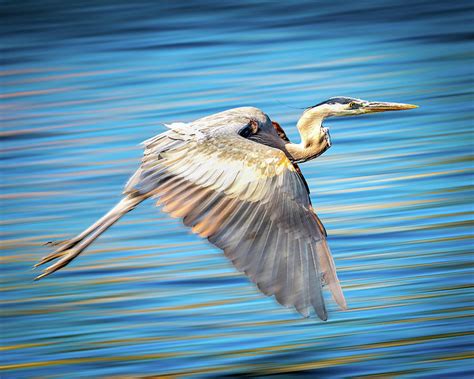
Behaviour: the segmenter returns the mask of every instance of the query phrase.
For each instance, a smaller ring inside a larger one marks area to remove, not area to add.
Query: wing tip
[[[323,317],[323,315],[318,315],[319,319],[325,322],[328,320],[328,316],[326,313]]]
[[[347,304],[345,300],[345,298],[343,303],[337,302],[337,303],[339,306],[341,311],[347,311],[349,309]]]

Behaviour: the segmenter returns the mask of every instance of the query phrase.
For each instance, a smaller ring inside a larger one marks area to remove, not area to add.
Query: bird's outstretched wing
[[[336,302],[343,308],[347,308],[336,273],[335,267],[319,220],[312,209],[307,189],[303,180],[283,151],[253,141],[241,136],[259,132],[251,122],[232,129],[237,132],[215,133],[202,136],[174,128],[168,133],[147,142],[145,153],[141,168],[128,184],[127,191],[132,189],[152,193],[172,216],[182,218],[185,225],[221,249],[237,268],[248,276],[265,295],[274,295],[277,301],[286,306],[294,306],[298,312],[307,317],[312,306],[320,318],[326,321],[327,315],[322,290],[323,285],[328,285]]]

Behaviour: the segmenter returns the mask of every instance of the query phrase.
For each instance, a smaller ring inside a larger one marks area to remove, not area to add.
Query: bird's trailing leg
[[[67,254],[67,251],[72,248],[76,245],[93,231],[99,227],[111,217],[116,212],[117,208],[121,203],[120,201],[117,205],[101,218],[78,235],[68,240],[62,241],[47,242],[45,245],[51,246],[59,246],[55,251],[45,257],[43,257],[41,261],[34,265],[35,268],[43,264]]]
[[[127,195],[113,208],[109,212],[80,234],[69,240],[59,244],[59,247],[53,252],[45,257],[33,267],[37,267],[58,258],[59,260],[45,269],[42,274],[38,276],[35,280],[40,279],[60,269],[68,264],[84,250],[104,232],[124,215],[136,207],[140,203],[148,196],[143,196]]]

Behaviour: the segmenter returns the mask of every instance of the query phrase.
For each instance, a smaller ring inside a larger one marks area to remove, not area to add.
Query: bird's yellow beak
[[[396,111],[413,109],[419,107],[416,105],[399,103],[385,102],[371,102],[363,107],[366,112],[366,113],[370,113],[390,111]]]

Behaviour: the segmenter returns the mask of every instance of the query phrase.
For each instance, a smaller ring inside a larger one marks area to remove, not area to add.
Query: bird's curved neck
[[[284,145],[295,162],[303,162],[315,158],[323,153],[329,146],[325,136],[322,130],[322,122],[327,115],[315,108],[305,111],[297,123],[297,127],[302,141],[298,144],[290,143]]]

